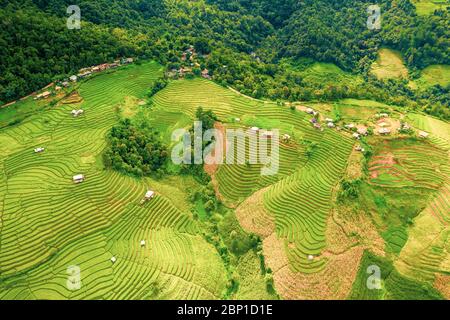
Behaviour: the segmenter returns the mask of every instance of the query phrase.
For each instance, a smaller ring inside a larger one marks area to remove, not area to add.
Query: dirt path
[[[228,90],[229,89],[235,93],[239,95],[254,101],[259,102],[266,104],[272,103],[271,102],[258,99],[251,97],[242,93],[235,89],[230,86],[228,86]]]

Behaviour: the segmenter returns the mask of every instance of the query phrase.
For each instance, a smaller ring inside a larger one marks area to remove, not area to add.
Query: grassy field
[[[344,71],[333,63],[317,62],[311,59],[305,58],[301,58],[296,61],[286,59],[281,62],[284,68],[298,72],[304,81],[308,83],[317,85],[318,88],[330,85],[334,86],[344,84],[349,87],[355,87],[363,83],[364,79],[360,76],[349,73]]]
[[[413,3],[416,7],[416,11],[418,15],[428,15],[432,14],[436,10],[440,9],[441,10],[445,10],[449,5],[447,0],[412,0]]]
[[[391,110],[392,108],[391,106],[371,100],[344,99],[343,99],[333,104],[333,109],[331,117],[335,119],[337,118],[341,118],[348,122],[354,121],[363,123],[376,114],[381,112],[385,112]]]
[[[12,105],[4,108],[0,108],[0,128],[20,123],[29,116],[34,114],[38,112],[44,108],[50,108],[46,102],[40,102],[34,101],[31,97],[24,100],[19,101]]]
[[[408,78],[408,71],[404,64],[403,58],[399,52],[390,49],[384,48],[379,50],[378,55],[377,61],[373,63],[371,69],[371,73],[375,75],[379,79],[402,78]]]
[[[450,65],[433,65],[428,67],[421,71],[421,75],[419,79],[415,81],[416,85],[422,88],[427,88],[431,86],[437,85],[441,85],[443,87],[447,87],[450,83]]]

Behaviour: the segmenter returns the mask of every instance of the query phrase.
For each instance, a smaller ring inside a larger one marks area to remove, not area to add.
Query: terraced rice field
[[[320,256],[325,246],[325,237],[326,223],[331,209],[333,189],[342,176],[354,142],[331,130],[326,132],[320,142],[316,152],[302,168],[290,176],[273,185],[264,195],[264,204],[266,208],[275,218],[276,231],[278,236],[286,241],[286,246],[291,268],[297,272],[312,273],[320,271],[326,263],[326,258],[316,258],[312,260],[308,259],[309,255]]]
[[[173,130],[192,126],[197,108],[212,109],[226,128],[245,129],[255,126],[266,130],[279,129],[280,135],[289,134],[292,140],[281,142],[279,173],[272,176],[261,176],[261,165],[246,164],[220,165],[213,174],[217,195],[229,208],[234,208],[243,228],[262,237],[266,266],[274,271],[275,287],[282,298],[401,298],[405,296],[399,288],[412,291],[412,296],[440,296],[432,287],[433,281],[448,268],[448,225],[450,221],[450,168],[449,164],[450,128],[445,122],[418,114],[408,114],[406,120],[415,127],[430,133],[430,138],[424,141],[388,139],[374,147],[374,154],[369,163],[369,183],[378,187],[401,188],[410,187],[430,189],[432,195],[425,209],[415,220],[411,228],[395,227],[387,228],[378,234],[368,215],[364,222],[375,236],[361,241],[330,239],[330,234],[348,237],[344,229],[360,230],[349,226],[330,228],[339,182],[344,178],[355,141],[345,134],[333,129],[318,130],[313,128],[306,113],[268,102],[251,99],[203,79],[173,81],[148,101],[146,96],[153,82],[164,70],[155,63],[146,63],[141,66],[129,66],[107,75],[100,75],[80,85],[79,94],[83,100],[75,106],[84,110],[84,115],[74,118],[69,114],[75,105],[63,104],[37,112],[21,123],[0,130],[0,299],[217,299],[225,297],[229,273],[217,251],[202,235],[201,225],[191,216],[188,195],[189,183],[179,177],[169,177],[157,182],[149,178],[137,179],[104,169],[100,156],[105,146],[105,135],[117,121],[119,112],[132,116],[143,114],[160,133],[166,143],[170,145]],[[266,284],[260,274],[258,257],[250,250],[239,262],[236,273],[241,285],[235,298],[275,297],[264,290]],[[348,99],[335,105],[345,121],[352,119],[364,120],[389,106],[370,101]],[[365,290],[364,266],[373,260],[386,265],[391,272],[383,271],[384,291],[374,294]],[[386,252],[395,256],[394,265],[363,252],[369,246],[360,244],[375,239],[383,244],[382,235],[388,244]],[[81,290],[70,290],[70,266],[81,268]],[[148,188],[157,191],[156,198],[142,206],[140,202]],[[81,173],[86,176],[86,181],[77,185],[72,183],[72,176]],[[32,151],[37,147],[45,147],[45,152],[36,154]],[[423,288],[414,281],[427,284]]]
[[[420,187],[438,190],[442,187],[449,169],[448,159],[448,155],[445,151],[425,142],[419,142],[412,140],[396,140],[392,141],[385,141],[383,145],[378,147],[380,151],[375,154],[369,163],[370,182],[378,186],[391,187]]]
[[[123,102],[126,97],[144,98],[151,84],[163,71],[157,63],[147,63],[141,66],[128,66],[108,75],[100,75],[81,85],[79,92],[84,100],[80,107],[85,110],[85,114],[75,119],[70,115],[71,105],[62,105],[32,116],[21,124],[0,131],[1,150],[0,159],[0,203],[2,210],[0,248],[0,299],[90,299],[110,299],[179,298],[192,299],[221,297],[226,280],[224,268],[215,249],[199,236],[190,214],[179,211],[165,197],[157,196],[151,203],[141,206],[140,201],[150,185],[148,181],[141,181],[103,169],[99,156],[105,145],[105,134],[117,121],[115,107]],[[79,291],[70,291],[67,286],[68,268],[71,264],[80,267],[82,286]],[[72,183],[72,176],[80,173],[86,175],[86,182],[76,185]],[[46,147],[43,154],[32,153],[35,147]],[[146,241],[145,247],[140,246],[141,239]],[[117,259],[115,263],[111,261],[112,256]]]
[[[167,89],[157,94],[153,99],[158,109],[171,110],[182,110],[192,118],[198,106],[210,108],[224,121],[240,118],[240,124],[232,123],[234,127],[246,127],[257,126],[263,129],[280,128],[280,134],[287,133],[294,137],[294,142],[281,145],[280,152],[280,170],[277,176],[261,177],[259,165],[221,165],[216,175],[220,195],[230,204],[235,205],[240,203],[255,192],[265,187],[270,186],[264,197],[264,205],[269,213],[274,217],[277,235],[288,242],[287,250],[293,270],[313,273],[318,271],[326,264],[326,259],[307,260],[308,255],[319,255],[325,246],[325,234],[326,222],[331,206],[332,190],[342,175],[354,143],[352,140],[331,130],[320,131],[312,127],[306,114],[298,111],[294,112],[285,107],[281,107],[275,104],[255,101],[237,95],[208,81],[199,80],[172,82]],[[317,149],[309,160],[305,153],[306,147],[301,143],[306,141],[317,143]]]

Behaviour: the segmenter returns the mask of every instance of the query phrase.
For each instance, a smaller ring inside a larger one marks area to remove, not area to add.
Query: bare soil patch
[[[62,100],[61,103],[64,104],[75,104],[80,103],[84,100],[83,99],[79,94],[77,91],[75,91],[67,97]]]
[[[438,274],[437,273],[436,278],[434,285],[435,288],[440,291],[443,296],[448,300],[450,300],[450,275]]]
[[[264,206],[263,197],[268,188],[265,188],[260,190],[251,196],[246,200],[237,208],[236,212],[236,216],[241,225],[246,231],[254,233],[264,238],[270,236],[275,230],[275,219],[267,211]]]

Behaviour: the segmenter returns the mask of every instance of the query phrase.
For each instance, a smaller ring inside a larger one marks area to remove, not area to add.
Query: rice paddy
[[[215,249],[196,233],[196,227],[189,213],[180,211],[165,196],[158,196],[150,203],[141,207],[140,201],[149,186],[149,181],[140,180],[104,170],[98,158],[105,145],[105,134],[116,121],[115,107],[126,102],[127,97],[143,99],[149,86],[163,71],[157,63],[147,63],[141,66],[130,66],[111,74],[98,76],[81,85],[78,93],[84,98],[81,106],[85,111],[85,115],[75,118],[70,115],[71,105],[61,105],[27,118],[23,123],[0,131],[1,141],[8,142],[8,148],[2,144],[0,202],[2,206],[0,253],[0,299],[133,299],[159,298],[176,299],[213,299],[221,296],[226,280],[224,268]],[[75,265],[81,269],[81,290],[71,291],[66,284],[69,267]],[[87,180],[79,185],[72,184],[72,175],[83,173]],[[43,154],[34,154],[33,149],[40,146],[46,147]],[[142,239],[146,241],[146,247],[139,246]]]
[[[77,98],[52,106],[26,100],[32,112],[19,123],[0,129],[0,299],[220,299],[226,296],[229,283],[229,272],[217,249],[206,238],[203,223],[208,217],[202,201],[190,202],[190,191],[199,186],[192,177],[173,174],[160,180],[130,177],[104,168],[100,155],[106,145],[105,135],[120,117],[146,119],[160,134],[166,144],[172,145],[171,136],[175,129],[191,127],[198,107],[214,110],[224,128],[245,129],[255,126],[265,130],[280,129],[280,135],[288,134],[292,139],[281,141],[279,171],[273,176],[262,176],[260,164],[224,164],[211,171],[217,197],[237,219],[244,230],[262,237],[265,265],[261,266],[259,254],[251,250],[239,257],[234,274],[240,285],[230,298],[237,299],[347,299],[380,299],[443,298],[436,284],[449,272],[448,238],[450,181],[449,157],[450,127],[447,123],[421,114],[406,114],[405,119],[418,130],[430,132],[429,139],[367,137],[372,153],[367,159],[367,173],[359,172],[357,178],[363,180],[359,207],[337,204],[336,199],[341,181],[347,177],[356,142],[345,132],[327,128],[319,130],[312,126],[307,113],[274,103],[251,99],[204,79],[170,81],[168,86],[149,99],[147,95],[153,81],[163,74],[163,68],[152,61],[139,65],[131,65],[93,78],[79,85]],[[333,104],[325,102],[321,105],[330,117],[338,114],[343,121],[365,122],[380,111],[392,111],[396,108],[373,101],[346,99]],[[382,290],[372,292],[366,288],[367,267],[374,263],[382,266]],[[79,266],[81,286],[79,290],[70,290],[71,269]],[[261,270],[270,268],[273,272],[274,289],[269,290]],[[141,200],[149,188],[156,191],[156,198],[142,205]],[[71,178],[79,173],[86,177],[82,184],[74,184]],[[332,66],[314,65],[310,71],[321,73]],[[84,115],[72,117],[70,112],[74,107],[84,109]],[[38,155],[32,151],[42,146],[46,150]]]

